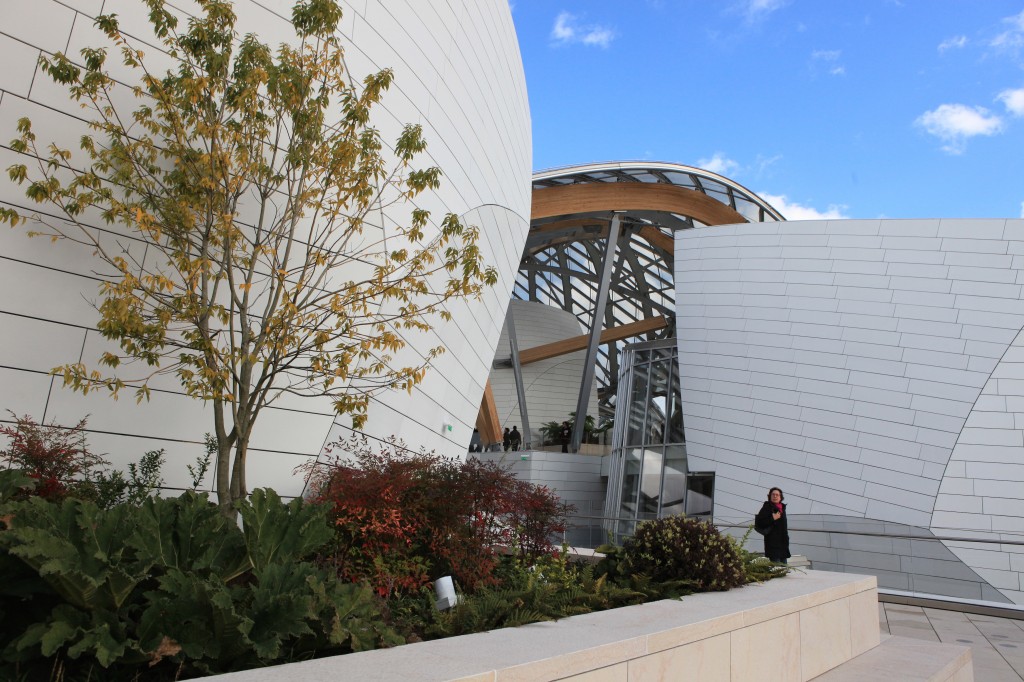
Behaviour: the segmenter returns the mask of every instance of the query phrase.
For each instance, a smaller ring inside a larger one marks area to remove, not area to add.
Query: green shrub
[[[696,591],[724,591],[747,583],[742,560],[736,542],[719,532],[712,524],[681,516],[672,517],[638,523],[634,536],[626,540],[623,547],[622,567],[627,573],[649,575],[653,582],[684,581],[692,584]]]
[[[549,621],[590,612],[644,603],[651,595],[608,581],[605,576],[595,577],[594,566],[570,563],[564,553],[542,557],[534,564],[528,566],[518,557],[504,557],[500,572],[503,578],[499,586],[483,588],[474,593],[461,595],[455,608],[440,612],[435,609],[424,613],[428,624],[423,635],[427,638],[445,637],[519,626],[534,622]]]

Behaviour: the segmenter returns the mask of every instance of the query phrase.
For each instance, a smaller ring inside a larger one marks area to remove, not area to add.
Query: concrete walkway
[[[969,646],[972,650],[975,679],[981,682],[1021,682],[1024,678],[1024,621],[997,617],[890,603],[878,603],[881,632],[904,637]]]

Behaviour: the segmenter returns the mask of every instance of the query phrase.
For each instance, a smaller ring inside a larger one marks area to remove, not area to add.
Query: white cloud
[[[835,76],[845,75],[845,66],[841,64],[837,63],[841,56],[841,50],[816,50],[811,53],[812,60],[816,62],[823,62],[829,65],[829,74]]]
[[[1009,24],[1010,28],[994,37],[990,42],[990,46],[998,49],[1014,51],[1020,49],[1024,44],[1024,10],[1016,15],[1004,18],[1003,23]]]
[[[615,36],[614,30],[608,27],[596,25],[585,25],[580,23],[578,17],[564,10],[556,18],[551,33],[551,39],[555,44],[564,45],[576,43],[607,48]]]
[[[846,206],[834,204],[830,204],[827,209],[823,211],[791,201],[784,195],[774,195],[763,192],[756,193],[789,220],[810,220],[833,219],[843,219],[848,217],[845,213]]]
[[[1024,116],[1024,88],[1007,89],[998,94],[996,99],[1002,102],[1006,108],[1013,116],[1020,117]]]
[[[745,0],[741,4],[742,12],[746,17],[748,21],[756,21],[787,5],[790,0]]]
[[[940,43],[937,49],[941,53],[954,48],[958,49],[962,48],[967,44],[967,40],[966,36],[960,35],[945,40]]]
[[[916,119],[915,124],[944,142],[942,149],[948,153],[959,154],[963,152],[968,139],[980,135],[990,136],[1003,132],[1003,120],[997,115],[993,114],[983,107],[973,107],[962,104],[943,104],[933,110],[926,112]]]
[[[771,157],[764,157],[759,154],[755,163],[756,167],[756,173],[760,175],[767,171],[772,166],[783,158],[782,154],[778,154]]]
[[[697,165],[701,168],[717,174],[728,176],[739,169],[739,164],[723,155],[717,151],[712,157],[698,160]]]
[[[812,52],[812,59],[827,61],[837,61],[841,55],[841,50],[817,50]]]

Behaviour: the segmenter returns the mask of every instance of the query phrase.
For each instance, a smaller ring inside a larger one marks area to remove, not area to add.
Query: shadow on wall
[[[1013,603],[964,563],[929,530],[904,524],[831,515],[794,515],[790,517],[791,552],[806,556],[812,563],[814,569],[872,575],[877,576],[879,588],[1002,603]]]

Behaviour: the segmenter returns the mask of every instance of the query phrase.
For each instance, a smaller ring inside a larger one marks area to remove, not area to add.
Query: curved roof
[[[626,343],[675,336],[675,293],[673,271],[673,232],[698,226],[744,222],[771,222],[785,219],[776,209],[745,187],[721,175],[695,167],[663,162],[632,161],[588,164],[541,171],[534,174],[531,226],[514,290],[515,298],[543,303],[572,312],[586,329],[591,329],[612,212],[620,213],[620,230],[607,305],[600,313],[601,328],[610,329],[663,316],[667,323],[652,331],[604,344],[599,354],[595,376],[603,412],[611,407],[618,374],[617,352]]]
[[[663,162],[629,161],[595,163],[550,169],[536,172],[533,177],[533,190],[566,185],[593,183],[640,183],[670,185],[697,191],[734,209],[749,222],[779,221],[786,219],[769,204],[754,193],[733,180],[713,172],[687,165]]]

